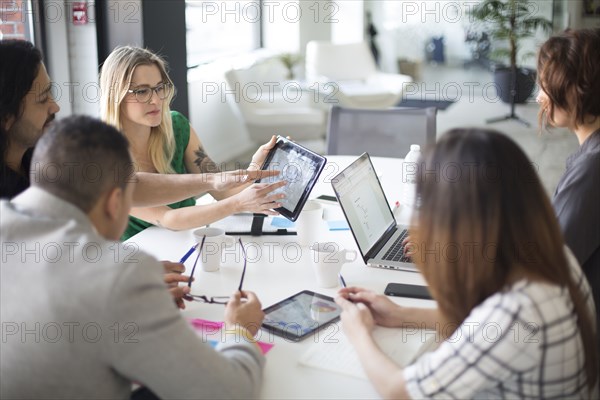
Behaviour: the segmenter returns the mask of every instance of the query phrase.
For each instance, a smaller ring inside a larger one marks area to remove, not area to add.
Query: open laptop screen
[[[364,154],[336,176],[331,183],[337,195],[350,227],[363,256],[369,251],[390,227],[396,224],[395,220],[368,154]]]

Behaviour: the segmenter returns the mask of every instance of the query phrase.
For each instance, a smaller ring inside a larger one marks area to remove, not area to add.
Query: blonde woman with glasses
[[[138,171],[168,174],[201,173],[217,173],[219,169],[206,152],[195,131],[183,115],[170,109],[170,104],[174,96],[175,88],[167,73],[166,63],[161,57],[145,49],[127,46],[115,49],[103,64],[100,76],[101,94],[101,116],[104,121],[120,129],[130,142],[132,154]],[[283,198],[284,194],[271,194],[272,191],[284,185],[284,181],[271,184],[249,184],[238,188],[220,191],[214,190],[209,192],[218,202],[209,205],[195,206],[195,199],[191,198],[165,206],[132,208],[128,227],[121,239],[127,239],[152,225],[156,225],[175,230],[187,229],[208,224],[238,212],[258,212],[273,215],[272,208],[280,207],[279,201]],[[274,137],[270,142],[260,147],[252,158],[250,170],[259,167],[275,142]]]

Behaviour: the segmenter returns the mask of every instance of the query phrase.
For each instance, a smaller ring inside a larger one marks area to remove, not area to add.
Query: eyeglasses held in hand
[[[208,297],[204,295],[197,295],[189,294],[185,297],[189,300],[197,301],[205,303],[214,304],[227,304],[231,296],[218,296]],[[244,263],[241,277],[240,282],[238,287],[238,291],[242,292],[243,283],[245,275],[247,263],[247,258],[246,254],[241,238],[238,239],[244,260]],[[195,260],[188,282],[188,287],[192,288],[191,287],[194,274],[197,263],[201,255],[206,237],[207,236],[203,236],[202,240],[198,249],[198,254]]]
[[[137,101],[141,103],[146,103],[150,102],[154,92],[155,92],[159,99],[163,100],[171,94],[173,90],[173,85],[169,83],[164,83],[164,82],[154,87],[143,86],[133,89],[127,90],[127,93],[133,94]]]

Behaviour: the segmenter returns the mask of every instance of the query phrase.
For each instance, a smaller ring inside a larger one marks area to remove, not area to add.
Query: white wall
[[[309,41],[314,40],[331,41],[332,27],[335,23],[335,15],[339,9],[335,2],[328,0],[317,0],[315,1],[300,1],[302,13],[302,17],[299,24],[299,44],[301,53],[305,54],[306,45]]]
[[[58,97],[57,101],[61,109],[58,117],[63,117],[72,114],[83,114],[95,116],[99,116],[99,90],[97,74],[98,62],[97,57],[94,3],[87,3],[88,23],[84,25],[73,25],[72,4],[73,0],[62,1],[56,0],[49,0],[44,3],[46,22],[46,32],[48,51],[48,66],[51,78],[57,86]]]
[[[224,74],[231,66],[226,62],[217,62],[205,65],[201,65],[188,73],[188,95],[190,115],[190,122],[196,131],[203,145],[215,162],[219,163],[233,159],[257,147],[250,139],[241,120],[226,101]]]
[[[69,99],[66,89],[65,83],[71,81],[70,74],[70,69],[68,65],[69,59],[69,45],[67,31],[67,25],[65,20],[64,1],[49,1],[45,3],[46,11],[45,30],[44,34],[46,38],[47,50],[46,56],[48,65],[47,66],[50,77],[59,89],[57,98],[56,100],[61,109],[57,116],[62,117],[72,115],[73,106]]]
[[[365,40],[365,29],[364,27],[365,1],[355,1],[339,0],[335,2],[330,2],[324,6],[327,10],[324,23],[329,23],[331,26],[331,41],[334,43],[353,43]]]
[[[142,6],[142,0],[130,0],[126,1],[118,0],[109,0],[104,3],[105,10],[104,11],[107,16],[106,26],[107,34],[107,45],[110,52],[118,45],[122,45],[143,46],[143,29]],[[125,37],[128,41],[124,42]]]
[[[97,43],[95,19],[95,8],[93,3],[87,3],[88,15],[88,23],[84,25],[76,25],[72,23],[72,4],[75,0],[67,0],[65,3],[66,10],[67,32],[69,47],[69,64],[71,76],[72,92],[69,87],[69,96],[73,101],[73,113],[88,115],[99,117],[99,109],[100,91],[98,81],[98,69],[97,46],[89,44]]]
[[[273,1],[265,0],[267,3],[262,7],[267,7],[263,14],[263,18],[267,21],[263,25],[263,44],[265,48],[276,51],[297,53],[301,51],[300,42],[300,29],[299,31],[300,20],[294,11],[300,9],[299,0],[291,0]]]

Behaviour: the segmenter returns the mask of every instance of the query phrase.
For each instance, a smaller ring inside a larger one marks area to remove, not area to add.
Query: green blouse
[[[179,174],[184,174],[188,172],[185,167],[184,158],[185,151],[189,143],[190,131],[189,121],[183,115],[176,111],[171,111],[171,115],[176,145],[175,153],[171,163],[172,168]],[[121,238],[123,242],[138,233],[153,225],[153,224],[129,215],[129,221],[127,229]],[[167,205],[173,209],[177,209],[185,207],[195,206],[195,198],[189,198],[178,202]]]

